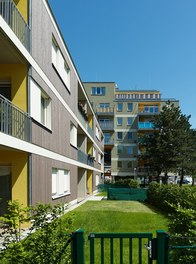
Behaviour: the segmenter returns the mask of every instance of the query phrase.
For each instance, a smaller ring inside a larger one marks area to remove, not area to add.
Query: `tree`
[[[175,106],[169,102],[162,108],[162,110],[159,115],[155,116],[152,121],[154,125],[154,134],[145,136],[144,140],[145,144],[145,150],[141,157],[153,170],[157,172],[157,177],[159,177],[162,172],[164,173],[163,182],[167,184],[168,176],[168,172],[177,170],[177,168],[181,168],[182,176],[183,179],[183,169],[189,165],[187,165],[190,147],[190,125],[189,121],[190,117],[182,114],[180,108]]]

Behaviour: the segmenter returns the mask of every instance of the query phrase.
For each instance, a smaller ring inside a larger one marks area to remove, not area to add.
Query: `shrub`
[[[160,185],[156,183],[152,183],[149,187],[148,194],[148,202],[154,206],[160,209],[164,212],[169,213],[170,222],[169,226],[170,238],[170,246],[182,245],[191,246],[196,245],[196,187],[192,186],[186,187],[181,187],[174,185]],[[195,249],[191,248],[177,249],[172,249],[170,256],[170,263],[189,264],[195,264],[196,254]]]
[[[4,248],[0,252],[0,263],[5,264],[26,263],[31,264],[37,264],[70,263],[70,251],[66,249],[68,242],[70,239],[69,234],[71,233],[72,221],[70,217],[66,219],[67,223],[66,228],[62,231],[61,224],[61,217],[64,211],[62,206],[58,205],[55,206],[39,204],[34,207],[23,208],[17,201],[13,202],[10,202],[8,207],[9,213],[1,218],[3,231],[2,236]],[[22,240],[23,229],[21,227],[24,223],[30,221],[32,224],[28,231],[28,236]]]

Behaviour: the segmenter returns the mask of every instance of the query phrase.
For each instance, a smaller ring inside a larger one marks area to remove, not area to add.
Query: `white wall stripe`
[[[87,134],[94,144],[103,155],[103,152],[99,147],[94,140],[80,122],[76,116],[63,99],[57,91],[53,84],[52,84],[48,78],[30,54],[16,36],[8,25],[0,15],[0,27],[7,35],[10,39],[16,46],[22,54],[27,60],[31,65],[44,81],[47,84],[58,99],[63,105],[70,113],[75,120],[80,126],[86,134]]]
[[[14,149],[37,155],[55,160],[61,161],[66,163],[87,169],[99,172],[103,172],[100,170],[95,168],[84,164],[77,161],[64,156],[51,151],[38,146],[21,140],[11,136],[5,134],[0,132],[0,145]]]

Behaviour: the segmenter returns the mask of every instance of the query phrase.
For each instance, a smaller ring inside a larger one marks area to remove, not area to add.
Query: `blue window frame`
[[[127,146],[127,154],[129,155],[133,154],[133,148],[131,146]]]
[[[128,111],[132,112],[133,110],[133,103],[127,103],[127,111]]]
[[[127,139],[130,140],[132,139],[132,132],[127,132]]]
[[[117,138],[118,140],[122,140],[123,136],[123,133],[121,132],[117,132]]]
[[[133,124],[133,118],[132,117],[128,117],[127,120],[127,125],[129,126]]]
[[[122,126],[123,122],[123,121],[122,117],[117,117],[117,124],[118,126]]]
[[[118,103],[117,106],[117,110],[118,112],[122,112],[123,110],[123,103]]]

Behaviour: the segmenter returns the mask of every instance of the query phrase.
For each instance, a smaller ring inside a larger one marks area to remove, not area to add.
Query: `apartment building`
[[[39,202],[52,204],[61,203],[76,203],[95,191],[103,172],[103,134],[71,56],[48,3],[46,0],[0,0],[0,199],[0,215],[6,212],[8,200],[17,200],[24,205],[33,205]]]
[[[100,126],[104,133],[104,177],[113,180],[124,177],[138,178],[142,179],[144,177],[149,176],[149,170],[142,161],[138,162],[138,155],[143,147],[142,142],[142,135],[155,133],[153,132],[152,116],[159,114],[163,106],[169,100],[177,106],[179,104],[178,100],[172,99],[162,99],[160,91],[156,90],[120,90],[114,82],[85,82],[84,84],[89,98],[96,113]]]

